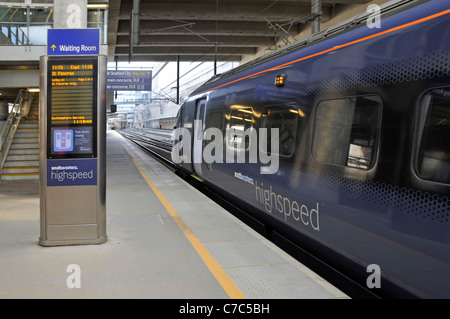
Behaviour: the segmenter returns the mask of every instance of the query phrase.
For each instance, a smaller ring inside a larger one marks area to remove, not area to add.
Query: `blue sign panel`
[[[48,29],[47,40],[47,55],[51,56],[70,55],[98,55],[100,52],[100,29]]]
[[[97,185],[97,159],[54,159],[50,160],[47,160],[47,186],[74,186]]]
[[[151,91],[152,77],[152,71],[132,70],[107,70],[107,91]]]
[[[69,129],[61,129],[57,130],[54,130],[54,151],[57,152],[69,152],[73,151],[73,130]]]

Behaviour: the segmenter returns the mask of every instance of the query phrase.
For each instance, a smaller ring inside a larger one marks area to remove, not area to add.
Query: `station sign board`
[[[87,55],[100,55],[100,29],[48,29],[47,38],[47,56]]]
[[[136,70],[107,70],[107,91],[151,91],[152,87],[152,71]]]
[[[76,159],[56,159],[47,161],[47,186],[69,186],[92,185],[97,185],[97,159],[82,159],[84,160]]]

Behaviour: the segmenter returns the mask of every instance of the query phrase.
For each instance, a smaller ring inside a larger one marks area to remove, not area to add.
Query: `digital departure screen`
[[[48,61],[48,95],[47,108],[48,119],[47,142],[47,158],[80,158],[96,157],[97,148],[96,144],[97,124],[97,59],[83,57],[79,58],[64,59],[56,58]]]

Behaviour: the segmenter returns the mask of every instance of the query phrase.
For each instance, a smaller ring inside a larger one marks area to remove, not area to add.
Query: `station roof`
[[[176,61],[179,55],[181,61],[213,61],[215,57],[219,61],[240,61],[244,55],[256,55],[258,50],[270,51],[276,49],[277,43],[292,43],[295,36],[307,28],[311,28],[312,20],[316,15],[312,11],[312,2],[317,0],[194,0],[190,1],[176,0],[109,0],[108,27],[109,61]],[[353,5],[367,4],[370,0],[321,0],[321,21],[325,22],[341,11],[346,10]],[[138,13],[133,14],[134,5],[138,8]],[[132,20],[136,26],[133,33]]]

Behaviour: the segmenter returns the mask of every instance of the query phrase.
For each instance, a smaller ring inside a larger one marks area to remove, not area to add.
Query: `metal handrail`
[[[53,12],[53,4],[35,4],[30,1],[26,1],[25,3],[15,3],[11,2],[7,3],[1,3],[0,8],[7,9],[0,17],[0,22],[2,27],[1,34],[3,34],[5,38],[3,44],[10,45],[31,45],[30,36],[30,26],[47,25],[51,26],[53,24],[48,22]],[[41,17],[36,21],[32,22],[32,15],[42,9],[49,12],[44,22]],[[6,32],[2,29],[6,25]]]
[[[0,45],[44,45],[46,44],[40,36],[35,36],[45,31],[37,29],[37,27],[48,28],[52,28],[54,24],[53,21],[53,3],[33,3],[29,3],[7,2],[9,3],[0,2],[0,9],[7,9],[2,15],[0,12],[0,26],[5,27],[0,29],[0,40],[3,36],[3,41]],[[88,15],[88,24],[89,28],[99,28],[101,31],[101,44],[107,44],[107,25],[108,9],[93,9],[102,14],[100,18],[92,18]],[[42,15],[38,18],[32,18],[32,13],[42,9],[46,12],[46,17]],[[88,13],[94,10],[88,8]]]
[[[9,42],[5,44],[12,45],[10,44],[17,45],[30,45],[30,40],[28,36],[29,31],[28,30],[28,26],[21,23],[0,22],[1,31],[6,38]],[[7,34],[3,33],[3,26],[6,26],[7,30]]]
[[[0,133],[0,179],[1,177],[1,172],[3,168],[5,161],[19,124],[22,117],[26,117],[27,116],[33,100],[34,94],[29,92],[25,89],[21,89],[16,99],[13,107]]]

